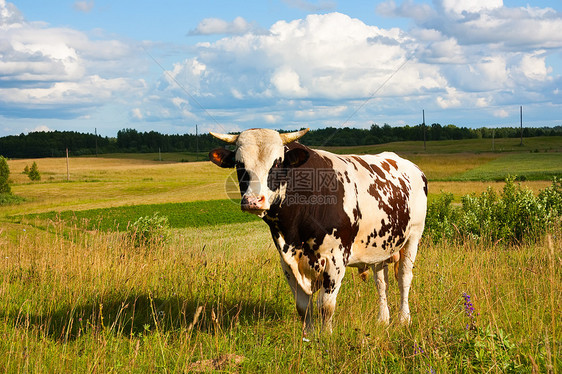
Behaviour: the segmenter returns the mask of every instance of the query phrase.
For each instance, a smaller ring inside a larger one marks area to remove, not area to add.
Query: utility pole
[[[68,182],[70,178],[69,175],[69,155],[68,148],[66,148],[66,159],[67,175],[67,180]]]
[[[520,106],[520,127],[521,135],[520,146],[523,146],[523,130],[522,113],[522,106]]]
[[[423,127],[423,132],[424,148],[424,152],[426,149],[426,130],[425,117],[425,113],[424,109],[422,109]]]
[[[198,145],[198,126],[196,123],[196,161],[198,161],[199,148]]]

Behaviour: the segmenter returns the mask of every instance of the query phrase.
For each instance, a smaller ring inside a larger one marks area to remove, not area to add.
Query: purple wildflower
[[[468,317],[473,318],[474,311],[474,307],[471,301],[471,297],[467,293],[463,292],[464,304],[465,312]]]
[[[471,296],[469,295],[465,292],[463,292],[462,296],[464,300],[464,309],[465,313],[470,319],[470,323],[466,325],[466,329],[468,330],[472,330],[475,326],[475,314],[474,316],[475,309],[471,301]]]

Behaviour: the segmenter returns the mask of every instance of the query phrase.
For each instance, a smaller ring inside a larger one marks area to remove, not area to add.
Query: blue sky
[[[0,136],[38,131],[69,130],[114,136],[123,128],[170,133],[194,133],[196,123],[201,131],[236,131],[256,127],[288,129],[349,126],[367,128],[372,124],[415,125],[421,122],[421,110],[425,109],[427,122],[473,127],[519,125],[519,105],[523,105],[525,126],[562,125],[562,1],[455,0],[319,1],[294,0],[238,1],[106,1],[96,0],[44,2],[0,0]]]

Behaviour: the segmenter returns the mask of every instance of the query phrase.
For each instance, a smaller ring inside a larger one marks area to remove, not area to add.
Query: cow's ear
[[[233,168],[235,165],[235,152],[228,150],[224,148],[218,148],[209,152],[209,159],[215,164],[223,168]]]
[[[284,162],[284,166],[289,167],[294,167],[292,168],[298,167],[305,163],[309,157],[309,152],[301,148],[295,148],[285,153]]]

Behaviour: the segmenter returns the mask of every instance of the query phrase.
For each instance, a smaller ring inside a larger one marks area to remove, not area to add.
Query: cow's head
[[[283,193],[284,184],[278,180],[283,174],[283,170],[300,166],[309,158],[308,152],[301,148],[289,150],[284,146],[304,136],[309,129],[302,130],[297,132],[280,134],[276,131],[268,129],[249,129],[237,135],[210,133],[214,136],[226,142],[238,146],[234,152],[220,147],[209,152],[210,161],[223,168],[236,168],[242,198],[241,203],[242,210],[262,216],[270,207],[272,202]]]

